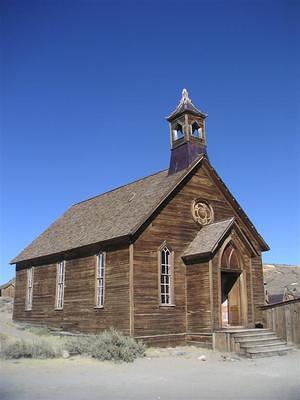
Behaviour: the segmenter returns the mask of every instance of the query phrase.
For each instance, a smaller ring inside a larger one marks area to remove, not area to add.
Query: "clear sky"
[[[72,204],[167,167],[170,155],[168,126],[165,117],[178,104],[182,88],[187,87],[194,104],[209,114],[207,121],[208,152],[211,162],[270,246],[272,251],[264,254],[264,262],[300,264],[300,249],[299,86],[299,30],[300,10],[298,1],[237,1],[233,0],[215,1],[143,1],[119,0],[99,1],[57,0],[47,1],[1,0],[1,25],[1,270],[0,283],[13,276],[15,268],[7,263]]]

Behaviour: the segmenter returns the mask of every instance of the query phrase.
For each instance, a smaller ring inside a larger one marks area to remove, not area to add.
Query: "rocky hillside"
[[[291,265],[275,264],[264,264],[264,279],[268,293],[272,295],[279,294],[283,294],[285,287],[296,292],[300,298],[300,266]]]

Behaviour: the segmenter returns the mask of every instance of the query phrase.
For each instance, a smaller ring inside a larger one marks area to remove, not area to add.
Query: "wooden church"
[[[170,125],[171,155],[169,168],[108,192],[74,205],[10,262],[16,265],[16,286],[13,318],[17,321],[23,321],[71,331],[97,333],[112,327],[153,344],[174,344],[183,343],[195,337],[206,344],[211,343],[212,333],[219,329],[235,326],[251,328],[262,324],[262,315],[258,306],[264,304],[263,271],[261,253],[270,249],[209,162],[207,155],[205,120],[208,115],[196,108],[184,88],[180,103],[167,119]]]

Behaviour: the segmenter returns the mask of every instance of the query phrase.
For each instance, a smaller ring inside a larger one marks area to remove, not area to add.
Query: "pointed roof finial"
[[[191,103],[191,99],[189,97],[187,89],[184,88],[182,91],[182,95],[181,102],[183,104]]]
[[[195,115],[199,115],[204,118],[206,118],[207,114],[198,109],[192,102],[189,96],[187,89],[184,88],[182,91],[182,96],[180,101],[178,105],[174,111],[166,118],[169,122],[170,121],[175,118],[184,113],[189,113]]]

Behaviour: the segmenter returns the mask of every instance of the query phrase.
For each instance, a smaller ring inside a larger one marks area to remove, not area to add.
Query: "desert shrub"
[[[136,341],[131,337],[125,336],[116,330],[111,328],[110,330],[106,331],[101,334],[82,337],[72,337],[67,339],[65,346],[70,353],[76,353],[90,356],[100,360],[109,360],[130,362],[139,357],[143,357],[145,353],[145,346],[141,343]]]
[[[27,341],[19,339],[16,339],[12,341],[6,340],[2,341],[1,345],[0,356],[3,358],[8,359],[31,358],[40,359],[53,358],[59,356],[55,349],[51,345],[51,344],[45,341],[39,340]]]
[[[89,355],[91,354],[91,350],[93,342],[97,336],[93,335],[89,335],[87,336],[71,336],[66,339],[65,340],[65,348],[70,354]]]

